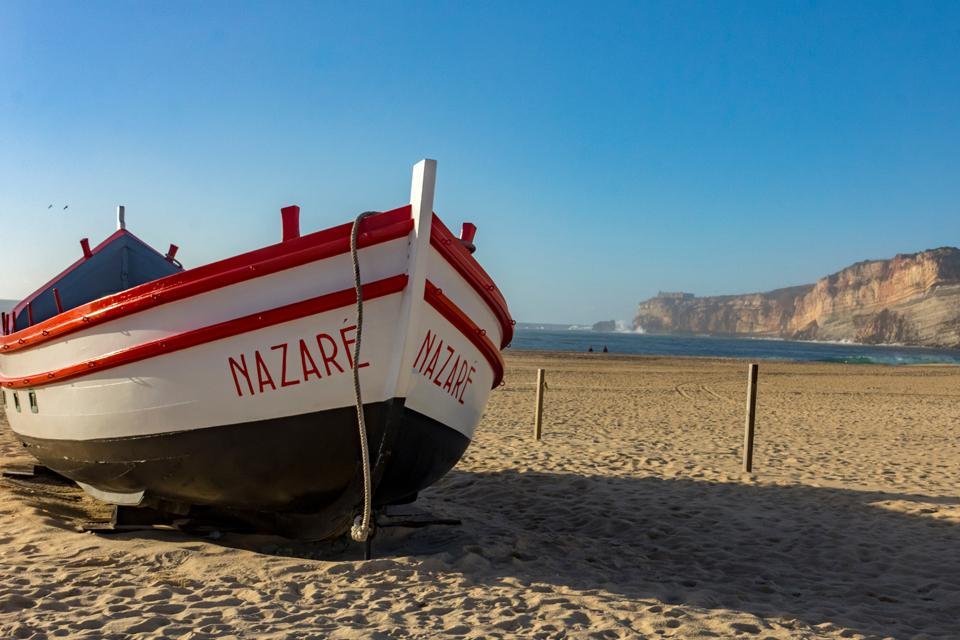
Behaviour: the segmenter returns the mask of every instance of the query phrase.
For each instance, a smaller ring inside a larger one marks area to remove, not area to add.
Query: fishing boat
[[[182,510],[204,506],[278,515],[286,522],[311,522],[309,538],[331,537],[351,529],[358,540],[367,535],[370,510],[410,500],[456,465],[470,442],[492,389],[502,383],[502,350],[512,339],[513,325],[504,297],[473,255],[476,226],[466,222],[457,238],[433,212],[436,162],[426,159],[414,165],[410,203],[390,211],[370,212],[339,226],[301,236],[298,206],[282,208],[281,242],[185,271],[176,259],[177,246],[161,254],[126,229],[125,211],[118,208],[118,230],[95,248],[83,239],[81,258],[3,316],[0,343],[0,397],[13,432],[42,464],[76,482],[91,495],[112,504]]]

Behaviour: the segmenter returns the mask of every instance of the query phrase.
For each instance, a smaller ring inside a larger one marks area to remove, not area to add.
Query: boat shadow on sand
[[[857,491],[796,485],[761,485],[754,483],[721,483],[651,477],[614,477],[507,471],[488,473],[452,472],[426,498],[435,510],[464,520],[453,541],[441,542],[451,532],[433,531],[419,533],[406,543],[413,549],[430,546],[430,535],[446,546],[442,559],[480,581],[510,576],[526,583],[545,583],[580,590],[602,590],[625,598],[708,609],[720,608],[800,621],[825,632],[841,627],[870,636],[910,638],[926,632],[932,638],[956,628],[960,596],[960,498]]]
[[[374,543],[375,554],[384,568],[414,555],[426,569],[461,573],[473,582],[493,585],[505,577],[527,585],[546,584],[637,601],[656,614],[664,604],[749,612],[761,617],[776,616],[780,623],[829,632],[844,628],[869,636],[911,638],[921,634],[938,638],[955,626],[960,604],[960,498],[859,491],[798,485],[762,485],[754,483],[721,483],[653,477],[617,477],[510,471],[482,473],[454,470],[421,497],[419,508],[440,518],[460,518],[463,525],[383,530]],[[232,533],[207,540],[214,544],[300,559],[354,561],[361,558],[361,546],[343,541],[332,543],[295,542],[267,536]],[[75,488],[62,487],[50,482],[44,506],[34,485],[30,501],[51,516],[49,523],[63,525],[63,518],[80,518],[93,503]],[[177,532],[143,531],[118,534],[123,537],[183,540]]]

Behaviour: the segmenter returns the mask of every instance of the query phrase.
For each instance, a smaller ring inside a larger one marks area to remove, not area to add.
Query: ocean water
[[[655,335],[621,332],[601,332],[578,330],[536,330],[517,329],[510,349],[577,352],[584,353],[590,348],[599,353],[605,345],[610,353],[652,355],[716,357],[758,360],[769,359],[814,362],[836,362],[856,364],[930,364],[943,363],[960,365],[960,350],[891,346],[872,346],[852,344],[702,336],[677,336]]]

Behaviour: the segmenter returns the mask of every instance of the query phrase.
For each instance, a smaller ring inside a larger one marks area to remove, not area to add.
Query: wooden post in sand
[[[534,437],[536,441],[541,441],[542,427],[543,400],[545,384],[545,370],[541,368],[537,369],[537,388],[534,433]]]
[[[744,438],[743,461],[743,471],[748,473],[752,471],[755,418],[758,372],[758,363],[750,363],[748,371],[748,378],[746,412],[746,417]]]

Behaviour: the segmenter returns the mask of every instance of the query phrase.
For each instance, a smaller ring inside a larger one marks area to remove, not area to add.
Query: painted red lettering
[[[444,391],[451,392],[451,388],[455,378],[457,370],[460,364],[461,359],[459,355],[458,355],[456,360],[447,377],[444,383],[442,388]]]
[[[460,370],[458,373],[456,382],[453,388],[451,395],[457,397],[461,386],[466,378],[468,365],[467,361],[463,360]]]
[[[250,395],[254,395],[254,392],[246,361],[245,356],[241,354],[239,363],[231,357],[228,357],[228,362],[235,385],[238,396],[242,398],[242,392],[237,374],[240,373],[246,382]]]
[[[344,350],[346,352],[348,361],[350,367],[353,368],[353,356],[351,346],[356,343],[356,339],[349,339],[345,336],[347,332],[356,330],[356,324],[348,327],[342,328],[339,330]],[[369,362],[362,362],[358,364],[357,368],[369,367]]]
[[[329,334],[321,333],[315,336],[319,347],[323,363],[328,376],[331,375],[330,363],[332,363],[341,373],[345,371],[336,360],[338,349],[336,342]],[[324,340],[328,341],[332,349],[332,354],[328,356],[323,344]]]
[[[276,390],[276,386],[268,369],[258,349],[255,353],[255,359],[260,393],[263,393],[266,386],[270,386],[274,390]]]
[[[441,340],[434,353],[429,363],[423,373],[428,378],[432,378],[436,366],[443,346],[443,340]]]
[[[459,403],[462,404],[464,403],[463,398],[464,393],[468,385],[473,382],[471,375],[476,371],[476,368],[471,365],[465,382],[458,398]]]
[[[441,386],[439,380],[450,361],[455,352],[453,348],[448,345],[447,349],[449,352],[448,356],[441,369],[436,375],[432,382],[437,386]],[[456,368],[456,363],[453,367]],[[457,358],[459,362],[459,355]]]
[[[437,336],[428,330],[412,367],[417,368],[419,362],[419,372],[423,373],[423,368],[427,361],[433,349],[433,346]],[[421,363],[421,355],[423,359]]]
[[[300,380],[287,380],[287,359],[288,345],[284,342],[283,344],[271,346],[271,350],[281,350],[282,355],[281,362],[281,387],[285,387],[300,384]]]
[[[304,382],[308,381],[310,374],[316,375],[317,379],[322,379],[320,372],[315,363],[304,340],[300,338],[299,344],[302,368],[302,373]]]

